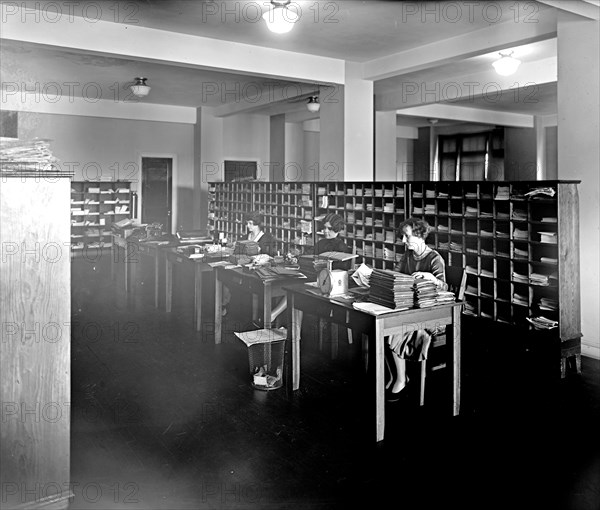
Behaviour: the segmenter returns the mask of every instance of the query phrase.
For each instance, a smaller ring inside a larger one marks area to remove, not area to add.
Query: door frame
[[[139,180],[137,190],[138,195],[137,208],[137,215],[141,223],[143,194],[142,189],[142,158],[159,158],[170,159],[172,160],[171,193],[171,232],[168,233],[175,233],[178,218],[177,217],[177,210],[178,200],[177,187],[175,178],[177,166],[177,154],[169,153],[157,153],[143,152],[138,154]]]

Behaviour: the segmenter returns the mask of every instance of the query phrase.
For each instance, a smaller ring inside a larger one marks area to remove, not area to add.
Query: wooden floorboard
[[[176,297],[171,315],[154,308],[153,284],[143,267],[133,297],[125,295],[121,284],[111,281],[108,260],[93,265],[81,260],[73,263],[72,403],[71,476],[75,494],[70,509],[281,509],[286,508],[327,509],[359,504],[382,508],[389,497],[397,498],[399,508],[442,508],[457,505],[487,508],[502,503],[508,508],[600,509],[600,362],[584,357],[582,376],[571,373],[564,381],[557,378],[551,349],[542,347],[520,353],[513,348],[518,339],[504,339],[467,330],[464,344],[463,413],[454,419],[444,413],[443,375],[428,377],[428,405],[419,409],[414,388],[402,401],[387,405],[386,441],[375,446],[370,378],[360,366],[359,344],[340,343],[339,359],[330,360],[327,349],[320,353],[315,339],[304,338],[301,388],[292,401],[286,400],[283,388],[269,393],[251,388],[247,349],[231,332],[248,323],[245,314],[227,316],[223,344],[214,346],[209,322],[201,333],[193,330],[192,281],[184,272],[175,278]],[[210,294],[206,295],[206,319],[212,318]]]

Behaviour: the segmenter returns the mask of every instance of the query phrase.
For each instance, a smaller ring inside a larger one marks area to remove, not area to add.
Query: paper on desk
[[[221,260],[223,261],[210,262],[207,264],[211,267],[214,267],[227,266],[231,264],[230,262],[226,260]]]
[[[369,267],[362,262],[361,265],[356,269],[352,275],[353,280],[361,287],[370,287],[369,280],[373,269]]]
[[[244,332],[235,332],[234,334],[248,346],[258,344],[269,343],[274,341],[285,340],[287,337],[287,331],[284,327],[279,329],[262,329]]]
[[[392,309],[375,303],[369,302],[356,302],[351,305],[356,309],[368,313],[372,315],[380,315],[386,313],[392,312],[397,310]]]

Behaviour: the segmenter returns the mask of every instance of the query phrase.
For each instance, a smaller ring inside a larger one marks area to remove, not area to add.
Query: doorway
[[[172,182],[173,158],[169,157],[141,157],[141,222],[146,224],[155,223],[159,223],[163,225],[163,232],[171,233],[172,211]]]

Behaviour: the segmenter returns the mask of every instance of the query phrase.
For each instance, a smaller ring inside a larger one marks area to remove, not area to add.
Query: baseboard
[[[600,347],[596,346],[588,345],[582,342],[581,347],[581,354],[584,356],[593,358],[597,360],[600,360]]]
[[[7,508],[12,508],[15,510],[66,510],[69,505],[69,500],[74,497],[73,491],[69,490],[63,493],[53,495],[34,501]]]

